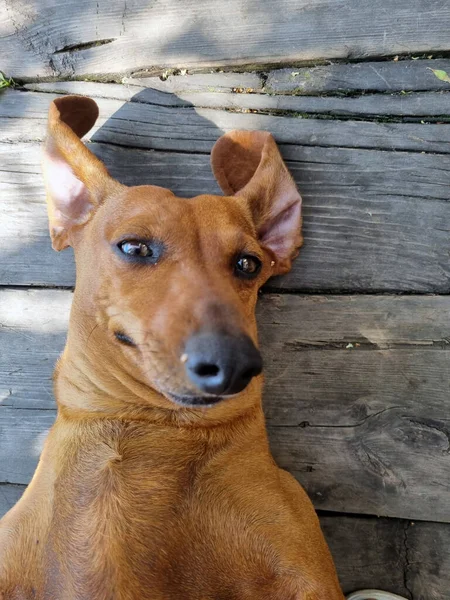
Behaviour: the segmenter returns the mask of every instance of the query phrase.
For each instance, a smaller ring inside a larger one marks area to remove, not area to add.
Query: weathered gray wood
[[[68,319],[72,296],[71,292],[54,290],[30,290],[26,291],[12,290],[1,290],[0,298],[0,406],[32,408],[56,408],[52,391],[52,376],[56,361],[64,346],[68,323]]]
[[[408,522],[394,519],[383,519],[321,515],[320,519],[322,528],[333,556],[344,593],[370,588],[380,589],[398,594],[406,598],[410,598],[409,594],[404,582],[404,577],[407,567],[405,553],[405,531],[408,527]],[[444,564],[445,560],[443,548],[442,554],[436,556],[436,565]],[[446,590],[437,580],[432,588],[437,592]],[[436,526],[444,531],[449,527],[443,523]],[[417,526],[419,531],[426,524],[418,522]],[[424,581],[430,580],[424,577]],[[418,600],[414,595],[414,600]]]
[[[34,472],[48,432],[54,422],[55,414],[54,409],[42,410],[15,409],[0,405],[0,454],[1,458],[0,471],[0,482],[19,484],[28,484]]]
[[[439,351],[447,348],[450,335],[450,302],[446,296],[299,296],[268,294],[261,297],[258,307],[261,346],[265,349],[268,374],[266,384],[268,400],[266,412],[273,425],[299,424],[308,421],[315,427],[330,418],[335,426],[357,426],[366,418],[386,408],[401,406],[413,410],[419,400],[436,413],[445,408],[445,400],[448,389],[446,368],[447,354]],[[72,292],[59,290],[4,290],[0,291],[0,322],[2,358],[0,396],[2,405],[26,408],[54,408],[51,379],[54,364],[64,345],[72,296]],[[397,367],[402,358],[406,358],[402,377],[398,377]],[[297,368],[302,370],[302,385],[296,384]],[[379,369],[383,369],[383,383],[381,387],[376,374]],[[419,371],[430,368],[429,376],[421,379]],[[314,352],[315,349],[325,351],[327,366],[323,365],[323,352]],[[269,401],[271,397],[283,399],[283,404]],[[361,403],[354,402],[360,393]],[[320,373],[323,379],[316,381]]]
[[[268,344],[282,343],[286,351],[299,351],[313,349],[329,349],[365,350],[446,348],[448,343],[450,349],[450,299],[446,296],[376,296],[368,295],[346,296],[308,296],[277,294],[267,294],[260,298],[258,306],[258,317],[260,326],[264,329],[263,343]],[[346,348],[349,343],[354,347]]]
[[[263,91],[269,94],[290,94],[311,95],[354,92],[407,92],[446,91],[450,90],[450,84],[437,77],[433,71],[439,70],[450,73],[450,59],[445,59],[412,60],[386,61],[332,64],[308,67],[295,67],[271,70],[266,73],[267,79],[263,87],[261,75],[257,73],[218,73],[171,75],[164,79],[160,77],[124,77],[121,85],[109,84],[101,85],[87,81],[81,82],[74,81],[43,83],[31,83],[24,86],[28,89],[72,93],[83,93],[95,96],[103,89],[101,97],[129,99],[133,92],[137,93],[147,88],[178,96],[190,93],[192,98],[201,93],[227,92],[254,93]],[[383,104],[383,97],[378,100]]]
[[[260,129],[271,131],[280,144],[316,146],[448,153],[450,149],[450,125],[411,123],[389,123],[327,120],[296,117],[286,117],[252,113],[239,113],[206,108],[174,107],[139,102],[140,93],[130,102],[99,98],[100,118],[86,139],[146,149],[209,153],[214,143],[221,134],[232,129],[256,130]],[[6,118],[7,125],[0,130],[0,142],[40,141],[45,137],[48,107],[55,95],[35,92],[21,92],[6,89],[0,103],[0,118]],[[149,90],[141,92],[145,100]]]
[[[266,350],[265,363],[267,372],[266,391],[266,414],[271,423],[278,426],[322,426],[357,427],[386,410],[414,411],[422,405],[425,413],[446,420],[450,367],[450,302],[447,297],[435,296],[299,296],[267,294],[261,298],[258,308],[261,347]],[[282,402],[275,402],[274,398],[281,398]]]
[[[23,89],[31,91],[41,91],[49,93],[62,94],[74,94],[97,98],[104,98],[125,101],[131,101],[146,88],[142,86],[121,84],[111,83],[100,83],[88,81],[69,81],[38,82],[34,82],[23,85]],[[153,94],[150,90],[149,102],[158,97],[157,93]],[[167,94],[159,94],[159,97],[171,97],[173,95]]]
[[[450,369],[448,334],[449,305],[442,306],[443,298],[428,298],[420,308],[420,298],[383,298],[302,298],[269,296],[260,304],[259,321],[267,375],[266,392],[266,413],[274,454],[280,465],[294,473],[307,489],[318,508],[406,517],[449,521],[444,497],[450,492],[450,482],[447,474],[450,467],[449,442],[450,431],[447,406]],[[419,332],[413,323],[432,323],[435,319],[439,329]],[[441,317],[435,317],[438,306],[442,309]],[[429,495],[431,488],[441,490]],[[395,505],[403,507],[398,513]]]
[[[146,68],[207,66],[337,58],[363,58],[397,53],[448,50],[449,46],[447,26],[450,10],[445,3],[417,0],[412,10],[411,3],[403,0],[388,8],[382,3],[369,0],[351,0],[346,3],[312,1],[299,7],[297,0],[288,0],[282,5],[264,0],[259,3],[257,10],[236,0],[225,3],[218,0],[208,0],[200,4],[192,0],[177,2],[164,0],[155,4],[138,1],[124,3],[117,0],[81,4],[75,0],[60,3],[42,0],[28,5],[3,2],[0,15],[3,26],[1,32],[2,68],[15,77],[26,77],[63,75],[112,74]]]
[[[219,94],[197,100],[191,96],[184,99],[195,101],[197,105],[207,106],[213,108],[242,108],[251,110],[270,111],[291,111],[305,116],[316,115],[351,118],[392,117],[409,117],[417,119],[430,119],[442,121],[449,114],[450,94],[445,92],[430,92],[400,95],[374,94],[353,98],[298,96],[268,96],[257,94],[228,94],[221,104]]]
[[[205,108],[284,112],[288,111],[305,116],[312,115],[351,117],[409,117],[417,119],[430,118],[434,120],[450,119],[450,94],[445,92],[435,92],[393,95],[389,94],[373,94],[356,97],[342,97],[326,96],[322,97],[306,96],[273,95],[250,93],[238,93],[207,91],[179,91],[177,95],[161,92],[156,89],[131,86],[127,87],[114,84],[107,84],[84,82],[55,82],[53,83],[35,83],[25,86],[29,90],[59,93],[78,93],[82,91],[83,95],[99,98],[109,98],[126,100],[159,105],[184,107],[191,106]],[[137,91],[133,99],[133,90]]]
[[[448,420],[420,416],[420,408],[414,414],[399,410],[388,411],[382,416],[369,419],[362,425],[354,427],[335,427],[332,423],[319,427],[274,427],[268,421],[269,433],[275,458],[280,466],[290,471],[306,489],[316,507],[333,511],[392,516],[404,518],[425,519],[448,522],[450,518],[447,499],[449,492],[448,472],[450,459],[448,453]],[[0,481],[23,484],[28,483],[34,471],[43,443],[54,419],[54,410],[30,410],[0,406]]]
[[[25,488],[24,486],[18,485],[4,484],[0,484],[0,519],[20,498]]]
[[[392,592],[413,600],[450,600],[450,525],[425,522],[412,522],[389,519],[370,519],[358,517],[321,516],[320,520],[336,564],[339,577],[345,593],[359,589],[375,588]]]
[[[190,74],[180,75],[170,75],[166,78],[156,77],[125,77],[122,83],[137,86],[142,86],[168,93],[177,94],[183,92],[232,92],[236,91],[243,92],[252,92],[261,91],[263,86],[263,81],[261,76],[256,73],[244,73],[222,72],[220,73]]]
[[[450,289],[449,232],[450,167],[447,156],[419,154],[282,146],[282,151],[303,195],[305,244],[291,274],[268,283],[270,288],[326,290],[403,290],[447,293]],[[0,269],[0,284],[74,285],[74,272],[71,250],[56,254],[50,247],[47,230],[47,220],[40,166],[40,150],[38,145],[18,144],[0,144],[0,183],[2,191],[2,263]],[[181,196],[192,196],[202,193],[220,193],[211,173],[208,156],[153,152],[115,147],[105,144],[90,144],[91,148],[103,159],[114,176],[129,185],[150,183],[168,187]]]
[[[444,526],[434,523],[412,523],[407,529],[406,542],[407,558],[406,581],[414,600],[450,600],[450,526]]]
[[[367,418],[355,426],[335,426],[331,418],[327,422],[316,426],[304,425],[274,426],[268,418],[269,435],[275,459],[279,465],[292,473],[307,490],[316,507],[327,510],[417,519],[432,518],[437,521],[449,522],[450,516],[447,499],[450,489],[448,474],[450,466],[448,427],[449,420],[441,413],[435,414],[429,407],[409,409],[400,404],[398,409],[387,409]],[[400,370],[409,357],[403,357],[401,362],[397,361],[396,369]],[[383,371],[378,368],[377,373],[379,387],[383,378]],[[296,370],[301,379],[303,369],[301,364]],[[330,358],[323,355],[323,365]],[[345,386],[346,381],[343,377],[340,385]],[[361,391],[357,399],[361,402]]]
[[[270,295],[262,297],[258,310],[261,343],[266,367],[265,409],[274,454],[280,465],[291,471],[307,489],[317,507],[327,510],[446,521],[450,521],[450,510],[446,499],[450,491],[448,472],[450,468],[448,401],[450,365],[450,300],[446,297],[375,296],[303,297]],[[0,374],[0,482],[27,483],[37,461],[36,443],[40,441],[54,418],[50,376],[51,365],[62,348],[71,294],[61,290],[24,291],[3,289],[0,294],[0,321],[3,325],[0,340],[0,353],[5,357]],[[17,456],[14,463],[8,457],[15,452]]]
[[[181,107],[192,106],[191,102],[182,99],[182,95],[197,97],[197,93],[183,92],[178,95],[158,90],[151,87],[142,87],[135,84],[133,85],[84,81],[56,81],[52,82],[37,82],[24,84],[23,88],[30,91],[60,94],[76,94],[91,97],[97,99],[119,100],[123,102],[133,102],[171,107]],[[122,104],[110,104],[101,102],[101,117],[114,113]],[[53,97],[48,99],[44,107],[45,110]],[[222,96],[226,98],[227,94],[219,94]],[[25,101],[24,106],[29,103]],[[217,93],[213,93],[214,98]]]
[[[285,68],[269,72],[264,90],[270,93],[311,94],[350,92],[385,92],[450,90],[450,83],[441,80],[434,74],[432,69],[444,71],[450,73],[450,59],[435,59],[431,60],[408,60],[367,62],[343,64],[332,64],[312,67],[292,68]]]

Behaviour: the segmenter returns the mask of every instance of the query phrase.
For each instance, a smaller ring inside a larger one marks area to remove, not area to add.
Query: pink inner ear
[[[276,256],[280,259],[290,258],[295,247],[295,241],[300,237],[301,215],[301,201],[296,201],[284,209],[266,222],[263,229],[260,233],[260,237],[261,243],[273,251]]]
[[[84,183],[77,178],[68,164],[57,156],[46,152],[44,162],[46,177],[47,188],[53,208],[54,225],[58,227],[62,227],[81,224],[85,222],[93,206],[89,201],[89,195],[88,190]]]

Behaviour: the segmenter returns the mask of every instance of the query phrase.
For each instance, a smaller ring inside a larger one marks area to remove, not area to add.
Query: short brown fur
[[[333,564],[311,502],[295,480],[275,465],[269,450],[261,404],[262,376],[255,377],[242,393],[204,408],[177,405],[173,398],[197,393],[186,376],[181,357],[187,337],[206,327],[248,335],[256,342],[255,306],[259,287],[272,275],[287,272],[300,245],[300,197],[271,136],[263,132],[233,132],[219,139],[212,153],[213,169],[226,197],[207,195],[181,200],[163,188],[148,186],[128,188],[116,182],[80,140],[95,122],[98,107],[89,99],[71,96],[52,102],[44,161],[52,242],[56,250],[72,245],[76,255],[77,281],[66,348],[55,370],[55,391],[59,414],[46,442],[36,473],[22,499],[0,522],[0,599],[5,600],[259,600],[343,600]],[[125,236],[161,239],[165,253],[155,266],[131,265],[116,253],[116,243]],[[236,252],[244,250],[261,258],[262,269],[255,281],[238,280],[230,267]],[[114,336],[119,331],[132,338],[134,346],[122,345]]]

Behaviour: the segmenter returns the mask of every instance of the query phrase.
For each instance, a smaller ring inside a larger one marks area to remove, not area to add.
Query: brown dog
[[[226,197],[204,195],[189,199],[176,198],[169,190],[153,186],[125,187],[110,177],[104,165],[79,141],[95,122],[98,112],[96,104],[88,98],[70,96],[57,99],[51,105],[44,163],[53,247],[58,250],[72,245],[76,255],[77,281],[66,348],[57,366],[54,384],[59,411],[34,477],[22,499],[0,522],[0,597],[5,600],[340,600],[343,596],[314,510],[304,491],[290,475],[276,467],[269,451],[261,405],[261,360],[256,345],[255,305],[259,288],[272,275],[287,272],[300,245],[301,198],[270,134],[263,132],[234,132],[221,137],[212,151],[212,167]]]

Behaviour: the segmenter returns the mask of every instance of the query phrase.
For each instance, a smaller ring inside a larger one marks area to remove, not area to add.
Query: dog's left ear
[[[92,99],[79,96],[65,96],[56,99],[50,104],[47,136],[43,153],[43,168],[46,187],[50,232],[53,248],[57,250],[62,250],[71,244],[71,232],[88,221],[98,207],[107,196],[122,187],[119,183],[110,177],[105,166],[82,142],[80,138],[92,128],[98,116],[98,106]]]
[[[219,184],[225,194],[241,197],[248,203],[258,234],[260,243],[272,251],[275,261],[274,274],[283,274],[290,270],[292,261],[302,244],[301,225],[301,197],[291,176],[281,156],[275,141],[270,133],[261,131],[233,131],[221,137],[214,145],[211,156],[212,169]]]

